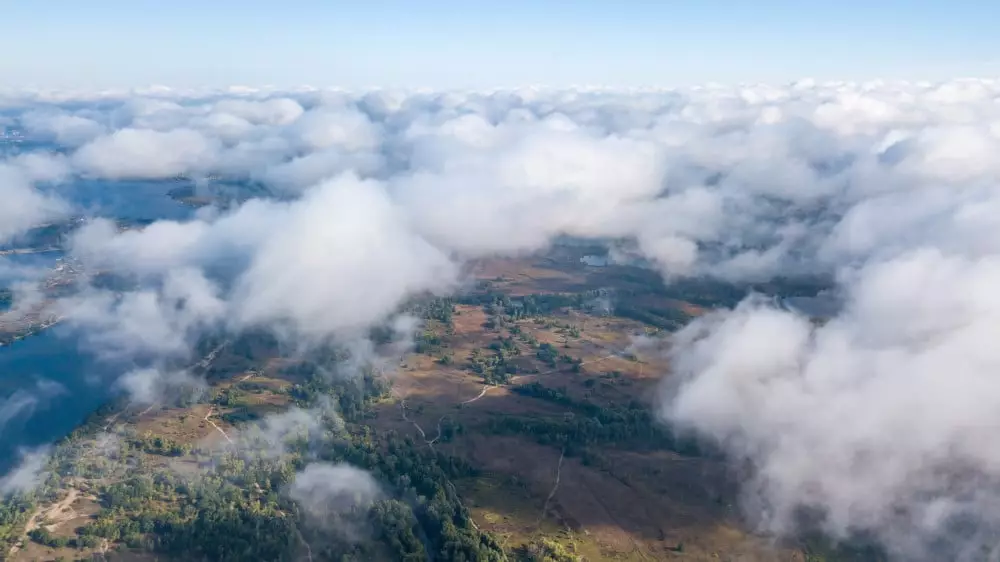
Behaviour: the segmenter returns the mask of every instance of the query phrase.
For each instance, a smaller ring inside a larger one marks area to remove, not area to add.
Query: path
[[[418,422],[409,418],[406,411],[406,401],[394,388],[391,393],[397,397],[400,401],[400,407],[403,420],[411,424],[415,427],[426,444],[433,449],[433,444],[439,440],[441,436],[441,423],[449,414],[442,415],[437,422],[437,435],[434,439],[428,440],[425,432]],[[478,395],[470,399],[463,401],[458,404],[460,406],[471,404],[484,397],[490,389],[501,387],[499,385],[485,384]],[[620,356],[620,352],[613,352],[605,356],[592,360],[579,363],[579,366],[597,363],[611,358]],[[535,377],[550,374],[564,369],[556,368],[545,372],[527,375],[523,375],[516,377],[512,377],[511,382],[515,380],[521,380],[526,377]],[[253,374],[245,376],[241,381],[249,378]]]
[[[443,414],[439,419],[437,423],[437,436],[433,439],[427,442],[428,445],[432,445],[440,439],[442,435],[442,423],[444,419],[451,416],[448,414]]]
[[[538,520],[536,523],[536,529],[540,526],[546,515],[548,508],[550,502],[554,496],[558,488],[561,477],[561,469],[565,456],[565,447],[564,447],[559,458],[557,465],[557,469],[554,484],[543,504],[542,510]]]
[[[208,411],[208,412],[204,418],[204,420],[213,426],[230,444],[235,444],[226,433],[226,432],[213,421],[210,418],[214,410],[214,406],[211,406]]]
[[[8,556],[12,558],[21,548],[25,539],[30,532],[40,527],[40,521],[51,520],[55,525],[71,518],[77,513],[72,509],[72,505],[80,495],[79,490],[71,486],[65,498],[53,504],[47,508],[38,507],[31,516],[25,526],[21,539],[11,547]],[[68,513],[70,517],[64,516]]]
[[[204,369],[210,366],[219,353],[229,342],[227,340],[208,353],[205,357],[189,366],[187,370],[200,369]],[[116,413],[109,418],[104,426],[103,431],[107,432],[118,418],[123,414],[128,412],[129,407],[127,406],[121,411]],[[153,409],[159,406],[159,402],[154,402],[136,416],[140,418]],[[245,381],[256,373],[252,371],[239,382]]]
[[[426,444],[434,451],[434,443],[440,439],[442,431],[441,426],[443,421],[449,414],[442,415],[437,422],[437,435],[433,440],[428,440],[425,432],[418,422],[409,418],[406,410],[406,401],[394,388],[390,391],[399,400],[402,419],[414,426]],[[548,509],[548,505],[558,488],[561,477],[561,469],[565,455],[565,448],[563,448],[558,462],[555,483],[544,503],[542,513],[536,526],[540,526]],[[471,399],[460,402],[458,406],[470,404],[484,397],[490,389],[499,387],[499,385],[484,384],[483,388],[479,394]],[[605,356],[580,363],[580,366],[597,363],[621,355],[617,352],[613,352]],[[520,379],[524,377],[545,375],[563,370],[557,368],[546,372],[523,376],[514,378]],[[446,480],[449,486],[458,498],[458,494],[450,480]],[[475,529],[480,530],[472,518],[468,519]]]
[[[485,384],[480,394],[473,398],[459,403],[463,405],[470,404],[478,400],[484,396],[487,392],[489,390],[493,388],[497,388],[497,385]]]

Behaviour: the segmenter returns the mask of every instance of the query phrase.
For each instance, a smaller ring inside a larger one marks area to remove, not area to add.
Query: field
[[[482,261],[470,268],[469,290],[458,299],[415,310],[424,317],[412,350],[382,360],[378,372],[391,380],[391,393],[365,402],[356,416],[344,411],[347,433],[404,437],[418,452],[456,460],[469,469],[448,480],[476,531],[494,536],[511,558],[529,560],[715,560],[746,561],[807,560],[804,550],[749,533],[737,510],[737,490],[723,460],[699,450],[697,444],[673,435],[656,417],[659,382],[670,373],[666,357],[670,331],[711,308],[713,302],[729,305],[735,290],[724,286],[684,285],[667,290],[651,272],[625,267],[586,267],[578,261],[582,251],[569,248],[540,257]],[[43,526],[50,536],[22,538],[10,552],[11,560],[78,559],[96,552],[115,560],[179,559],[148,553],[146,535],[83,544],[82,528],[108,515],[101,491],[135,471],[165,471],[182,478],[195,478],[223,453],[246,447],[243,429],[299,403],[308,377],[272,345],[236,346],[223,341],[198,368],[211,384],[206,395],[187,404],[158,404],[142,409],[117,408],[102,413],[69,440],[74,470],[62,473],[32,510],[23,534]],[[88,471],[86,458],[102,458]],[[169,493],[160,508],[171,510]],[[102,456],[101,446],[117,451]],[[102,445],[93,435],[112,441]]]

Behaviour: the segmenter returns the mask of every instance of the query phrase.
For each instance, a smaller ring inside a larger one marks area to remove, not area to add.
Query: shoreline
[[[40,325],[30,325],[26,328],[10,332],[0,333],[0,349],[11,346],[16,343],[32,336],[39,335],[45,331],[65,321],[65,316],[60,316],[41,323]]]

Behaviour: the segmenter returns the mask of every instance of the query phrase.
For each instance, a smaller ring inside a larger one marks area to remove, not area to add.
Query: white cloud
[[[61,146],[78,147],[95,138],[105,132],[105,127],[92,119],[81,116],[47,110],[49,111],[31,111],[21,116],[21,125],[35,136],[49,139]]]
[[[66,388],[56,382],[46,379],[37,379],[34,387],[18,388],[10,395],[0,399],[0,434],[9,423],[19,418],[29,418],[37,407],[44,404],[52,398],[66,392]]]
[[[96,139],[81,147],[73,156],[74,161],[84,172],[112,179],[135,178],[166,178],[204,169],[212,160],[218,148],[217,142],[196,131],[188,129],[176,129],[168,132],[128,128]]]
[[[0,206],[0,243],[46,221],[60,217],[68,210],[68,206],[61,200],[39,190],[33,184],[33,177],[44,176],[43,170],[33,170],[32,165],[36,160],[29,158],[21,162],[0,163],[0,198],[3,202]]]
[[[388,315],[398,303],[412,294],[449,288],[458,272],[446,255],[409,229],[406,219],[379,184],[346,177],[317,186],[300,200],[277,211],[285,214],[281,226],[264,241],[236,286],[237,320],[244,325],[286,323],[302,335],[320,336],[342,330],[360,330]]]
[[[290,498],[299,504],[306,516],[306,521],[320,528],[332,531],[348,538],[356,537],[356,527],[371,504],[382,495],[381,491],[377,483],[368,472],[346,464],[335,464],[315,462],[307,465],[303,470],[296,474],[287,491]]]
[[[183,370],[166,370],[153,367],[130,370],[115,381],[117,387],[127,393],[131,403],[147,405],[158,404],[173,404],[188,398],[203,396],[206,390],[206,383]]]
[[[0,496],[17,493],[30,492],[45,480],[47,474],[46,469],[49,459],[49,447],[44,447],[32,449],[23,449],[19,451],[20,458],[16,467],[0,478]]]
[[[700,319],[677,335],[673,359],[678,378],[666,387],[665,415],[673,422],[693,428],[720,441],[732,453],[755,461],[757,492],[763,523],[775,531],[794,531],[800,505],[823,509],[825,529],[843,537],[857,529],[874,530],[907,559],[923,559],[934,541],[949,541],[957,517],[970,517],[979,524],[967,530],[988,533],[1000,523],[1000,513],[995,510],[1000,479],[1000,454],[992,445],[991,428],[1000,424],[1000,352],[990,342],[1000,315],[1000,298],[994,288],[1000,280],[1000,256],[974,259],[947,256],[936,250],[924,250],[863,268],[849,284],[846,308],[825,326],[813,326],[805,318],[757,301],[748,301],[735,310]],[[953,557],[979,544],[970,539],[966,545],[949,544]]]

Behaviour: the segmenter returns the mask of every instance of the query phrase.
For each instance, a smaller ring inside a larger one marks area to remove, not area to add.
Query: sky
[[[237,84],[257,86],[488,88],[542,85],[561,87],[579,85],[638,87],[695,85],[703,83],[786,82],[798,79],[841,80],[901,79],[934,80],[968,76],[1000,76],[1000,38],[990,26],[1000,19],[1000,3],[964,0],[850,0],[801,2],[789,0],[614,1],[490,0],[368,0],[364,1],[270,0],[215,1],[93,0],[87,2],[0,0],[0,15],[8,55],[0,58],[0,88],[92,88],[144,86],[213,87]]]

